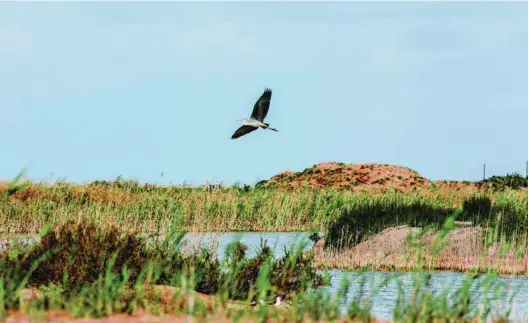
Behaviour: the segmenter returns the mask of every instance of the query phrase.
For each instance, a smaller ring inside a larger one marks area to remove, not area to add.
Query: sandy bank
[[[436,236],[435,232],[429,232],[423,235],[415,241],[416,249],[410,247],[410,237],[419,233],[420,229],[403,226],[386,229],[354,247],[341,252],[325,251],[323,238],[314,246],[315,258],[315,267],[322,269],[354,270],[366,266],[372,270],[383,271],[410,271],[418,261],[418,248],[422,249],[422,256],[423,266],[435,270],[443,270],[459,272],[468,272],[474,270],[482,272],[491,267],[495,269],[502,275],[527,275],[528,256],[526,248],[518,249],[512,247],[508,250],[504,250],[503,258],[501,248],[496,245],[486,248],[484,241],[485,230],[478,227],[465,227],[455,229],[448,233],[443,244],[437,244],[442,248],[437,257],[433,257]]]

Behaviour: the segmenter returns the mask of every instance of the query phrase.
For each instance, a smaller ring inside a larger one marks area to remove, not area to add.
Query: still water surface
[[[262,240],[266,240],[268,246],[271,247],[276,257],[284,255],[284,248],[302,242],[307,242],[306,249],[310,249],[314,243],[308,239],[309,233],[305,232],[229,232],[225,233],[188,233],[185,239],[195,244],[199,243],[204,246],[217,248],[218,256],[222,259],[225,250],[228,245],[237,240],[248,246],[247,256],[252,257],[257,253]],[[515,292],[511,307],[511,319],[518,322],[528,322],[528,281],[527,277],[520,276],[518,277],[500,277],[495,280],[494,284],[504,286],[505,294],[498,297],[498,302],[493,302],[495,310],[499,312],[508,309],[511,296]],[[413,277],[418,273],[399,273],[398,278],[381,287],[372,299],[372,314],[381,319],[391,319],[398,293],[398,280],[402,283],[404,295],[410,295],[413,290]],[[336,270],[329,271],[331,285],[327,288],[335,294],[339,289],[343,278],[347,278],[351,282],[351,286],[347,295],[348,301],[361,290],[361,281],[365,280],[363,295],[368,296],[378,284],[390,275],[395,275],[395,273],[372,272],[364,273],[347,272]],[[430,288],[435,296],[445,291],[452,292],[461,287],[465,276],[461,273],[443,272],[435,272],[430,281]],[[471,290],[472,298],[481,303],[484,297],[483,292],[478,289],[477,285],[484,277],[475,280]]]

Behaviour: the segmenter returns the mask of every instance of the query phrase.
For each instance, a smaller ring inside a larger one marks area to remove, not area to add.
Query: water
[[[285,247],[289,248],[294,243],[307,242],[306,249],[310,249],[314,243],[308,239],[310,233],[304,232],[258,232],[230,233],[191,233],[186,235],[186,239],[195,243],[199,241],[205,246],[216,246],[218,255],[222,259],[226,247],[236,240],[248,246],[247,256],[252,257],[257,253],[262,239],[267,240],[267,244],[273,251],[276,258],[284,255]],[[500,277],[495,280],[493,284],[501,284],[505,287],[506,295],[500,295],[497,302],[493,302],[495,311],[502,314],[509,306],[509,299],[513,292],[516,293],[511,304],[511,317],[514,321],[527,322],[528,316],[528,277],[518,277]],[[366,281],[363,295],[368,296],[373,291],[373,287],[387,277],[397,273],[368,272],[363,274],[354,272],[345,272],[337,270],[330,270],[330,286],[326,287],[335,294],[339,289],[344,276],[352,283],[346,298],[350,300],[359,290],[362,276]],[[393,311],[397,297],[397,280],[391,280],[388,284],[381,287],[372,299],[372,314],[379,319],[392,319]],[[429,283],[433,294],[437,295],[449,288],[452,292],[462,286],[465,275],[460,273],[446,272],[434,272]],[[413,289],[413,276],[418,273],[399,273],[398,279],[402,284],[405,295],[410,295]],[[471,290],[472,298],[479,302],[484,297],[483,293],[475,288],[479,281],[485,277],[481,277],[476,280]]]
[[[242,233],[234,232],[232,233],[190,233],[186,235],[185,239],[195,245],[199,243],[206,247],[216,246],[218,255],[222,259],[226,247],[236,240],[248,246],[247,256],[252,257],[257,253],[262,240],[267,240],[267,244],[278,258],[284,255],[285,247],[289,248],[294,243],[307,242],[305,249],[310,249],[314,243],[308,239],[310,233],[304,232],[248,232]],[[508,308],[511,293],[516,293],[512,301],[512,307],[511,319],[517,322],[528,322],[528,278],[523,277],[501,277],[496,279],[494,283],[504,285],[508,294],[498,297],[499,302],[494,304],[497,311]],[[368,272],[363,274],[354,272],[345,272],[337,270],[329,271],[331,284],[327,287],[332,293],[336,293],[340,287],[342,279],[345,277],[352,283],[346,298],[349,300],[359,291],[362,278],[366,279],[364,295],[368,296],[372,291],[374,286],[390,275],[394,275],[396,273]],[[371,313],[379,319],[391,319],[393,310],[397,296],[397,280],[391,280],[387,285],[380,288],[373,298]],[[464,274],[448,272],[436,272],[431,276],[430,287],[435,296],[449,287],[453,291],[460,287],[464,279]],[[398,280],[402,282],[404,292],[407,296],[413,291],[413,276],[418,273],[400,273]],[[483,297],[482,292],[473,290],[472,298],[478,300]],[[0,249],[8,242],[0,240]],[[34,242],[30,239],[24,242],[29,243]]]
[[[331,285],[329,288],[331,292],[335,292],[339,289],[341,281],[345,276],[351,283],[350,291],[347,295],[348,302],[360,289],[362,278],[366,280],[364,287],[364,295],[368,297],[375,288],[372,287],[381,284],[384,279],[391,275],[398,275],[396,280],[390,280],[388,284],[381,287],[372,299],[372,314],[381,319],[392,319],[393,311],[397,297],[397,280],[403,283],[402,284],[404,295],[412,295],[414,276],[422,275],[419,273],[396,273],[368,272],[363,274],[351,272],[343,272],[336,270],[330,271]],[[498,302],[493,302],[494,314],[504,314],[509,308],[509,299],[513,292],[516,293],[511,305],[512,313],[510,317],[515,321],[522,321],[527,322],[528,306],[528,280],[524,277],[500,277],[495,280],[494,283],[505,287],[505,294],[497,298]],[[430,289],[434,295],[438,295],[447,290],[452,292],[461,287],[466,275],[460,273],[446,272],[437,272],[432,275],[430,282]],[[471,290],[471,299],[477,302],[481,303],[484,297],[482,287],[478,290],[478,283],[484,279],[484,275],[475,281]],[[489,299],[493,297],[492,290],[488,295]]]
[[[313,246],[313,242],[308,239],[310,233],[306,232],[225,232],[221,233],[190,233],[186,234],[185,239],[193,245],[201,244],[206,247],[214,247],[217,243],[217,252],[219,259],[222,259],[225,251],[229,244],[239,241],[247,246],[246,255],[251,258],[256,255],[260,248],[261,240],[266,241],[267,246],[271,248],[276,257],[283,257],[285,249],[285,245],[288,249],[292,244],[296,244],[303,242],[308,243],[303,250],[308,250]]]

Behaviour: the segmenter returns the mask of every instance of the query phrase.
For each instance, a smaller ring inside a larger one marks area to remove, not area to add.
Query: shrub
[[[32,274],[29,283],[33,284],[64,283],[75,285],[95,281],[104,269],[107,262],[116,254],[114,271],[119,271],[121,267],[127,267],[132,278],[138,275],[148,258],[148,254],[144,248],[145,240],[134,233],[124,233],[119,231],[117,227],[111,226],[103,230],[92,221],[82,222],[66,221],[55,226],[43,236],[38,244],[18,256],[21,263],[20,269],[24,272],[29,270],[33,263],[43,255],[48,255]]]
[[[245,300],[243,299],[254,298],[259,277],[264,267],[268,265],[270,270],[267,276],[271,286],[271,288],[267,296],[280,296],[284,299],[293,297],[293,296],[310,288],[315,288],[324,285],[323,277],[312,268],[312,254],[304,254],[301,248],[297,250],[287,250],[285,246],[285,255],[279,259],[274,259],[272,251],[266,244],[266,242],[261,241],[260,249],[256,257],[249,259],[244,258],[244,252],[241,252],[240,246],[236,245],[232,250],[232,255],[236,256],[229,258],[238,263],[232,263],[231,268],[238,268],[235,277],[236,288],[230,298]]]
[[[502,191],[508,187],[514,189],[520,189],[524,187],[527,188],[528,186],[528,178],[524,177],[517,173],[511,173],[513,174],[508,174],[504,176],[493,176],[481,181],[477,184],[487,184],[491,186],[493,190],[498,191]]]
[[[163,241],[149,241],[135,232],[121,232],[117,226],[100,227],[94,222],[79,222],[68,221],[61,223],[57,223],[43,235],[38,243],[21,250],[7,250],[0,254],[0,281],[8,276],[11,281],[21,281],[27,276],[29,285],[39,286],[52,284],[65,286],[71,291],[79,291],[85,286],[96,282],[107,275],[107,270],[119,280],[126,280],[132,287],[145,273],[145,268],[154,268],[150,283],[178,286],[184,274],[195,273],[194,290],[207,294],[216,294],[223,287],[222,283],[234,277],[238,285],[230,297],[238,299],[246,299],[256,284],[263,266],[266,262],[271,268],[269,275],[272,291],[284,298],[289,295],[296,294],[307,288],[320,286],[323,282],[322,278],[311,266],[311,257],[300,252],[286,252],[285,256],[279,259],[274,259],[270,248],[263,243],[257,257],[245,259],[245,246],[236,243],[231,254],[222,265],[214,253],[205,249],[185,254],[181,252],[183,234],[177,235],[176,239],[168,238]],[[220,270],[223,265],[233,270],[229,271]]]

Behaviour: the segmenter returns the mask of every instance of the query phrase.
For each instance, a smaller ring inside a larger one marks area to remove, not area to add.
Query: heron
[[[269,126],[269,124],[264,122],[264,120],[267,115],[269,109],[272,92],[272,90],[268,88],[265,88],[264,92],[255,104],[251,115],[249,119],[242,119],[242,126],[237,129],[232,136],[231,139],[236,139],[253,131],[259,128],[267,129],[272,130],[278,132],[278,130]]]

